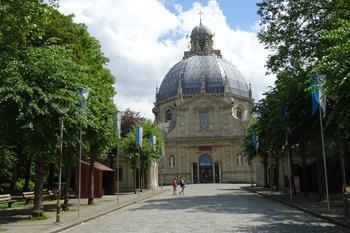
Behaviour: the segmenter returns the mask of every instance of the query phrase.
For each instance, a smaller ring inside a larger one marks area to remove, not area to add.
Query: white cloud
[[[248,32],[237,28],[231,28],[217,2],[212,0],[205,6],[195,2],[190,10],[184,11],[180,5],[175,5],[176,14],[167,10],[161,2],[154,0],[125,0],[61,0],[60,11],[66,14],[75,14],[75,21],[87,24],[89,32],[101,42],[103,51],[110,60],[109,67],[117,79],[116,87],[117,93],[115,101],[119,109],[123,110],[128,107],[139,112],[144,116],[153,119],[152,111],[155,93],[155,87],[160,84],[167,71],[181,59],[189,43],[187,36],[198,23],[198,12],[200,8],[203,12],[203,23],[215,32],[215,48],[221,50],[224,58],[232,62],[252,84],[254,98],[259,99],[267,86],[273,84],[274,78],[265,76],[266,69],[264,67],[267,53],[259,43],[256,37],[258,27],[254,24]],[[159,40],[167,35],[164,40]]]

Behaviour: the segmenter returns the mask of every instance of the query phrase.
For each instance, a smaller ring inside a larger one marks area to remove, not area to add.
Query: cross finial
[[[201,17],[203,13],[200,9],[199,13],[196,13],[200,15],[200,25],[202,25],[202,18]]]

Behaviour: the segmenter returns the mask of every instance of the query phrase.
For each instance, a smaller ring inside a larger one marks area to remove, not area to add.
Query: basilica
[[[189,51],[185,51],[183,58],[168,71],[156,93],[156,99],[153,111],[156,123],[164,131],[165,141],[165,154],[159,168],[160,180],[168,184],[175,177],[185,177],[188,183],[250,182],[255,174],[252,166],[244,155],[242,143],[245,133],[253,102],[251,89],[242,75],[236,67],[228,61],[222,58],[221,51],[213,48],[213,34],[210,29],[201,23],[191,31],[191,47]]]

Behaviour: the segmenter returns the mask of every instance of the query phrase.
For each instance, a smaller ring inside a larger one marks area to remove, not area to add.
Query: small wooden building
[[[115,193],[114,170],[98,162],[94,162],[94,198],[100,198],[104,195],[114,195]],[[83,161],[82,159],[81,164],[81,198],[87,198],[88,194],[89,172],[89,161]],[[75,170],[75,194],[78,198],[79,176],[79,170],[78,165]]]

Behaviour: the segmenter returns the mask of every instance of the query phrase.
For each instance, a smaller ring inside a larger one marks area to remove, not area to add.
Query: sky
[[[259,18],[257,14],[256,0],[204,0],[200,1],[184,0],[61,0],[59,10],[64,14],[75,14],[74,21],[78,23],[85,23],[88,27],[90,34],[99,40],[104,53],[110,60],[108,67],[116,79],[115,87],[117,94],[113,99],[119,111],[129,108],[150,119],[154,119],[152,110],[155,99],[156,86],[160,86],[162,81],[166,74],[183,56],[183,52],[189,50],[189,44],[190,40],[188,36],[193,28],[199,24],[199,11],[203,12],[202,23],[207,26],[215,33],[214,40],[214,48],[221,50],[223,58],[233,63],[241,72],[246,79],[252,86],[254,100],[260,99],[269,86],[273,85],[275,77],[266,75],[265,65],[268,54],[263,45],[258,42],[257,35],[259,28]]]

